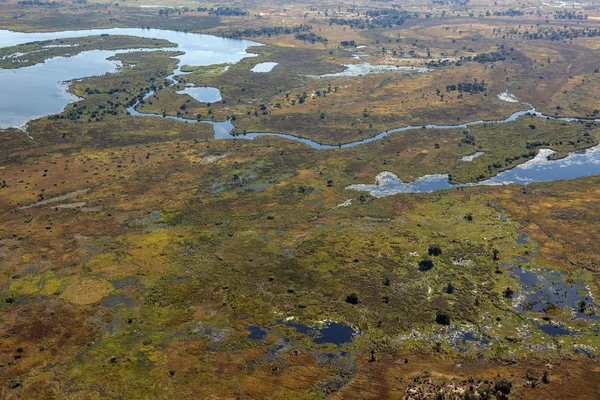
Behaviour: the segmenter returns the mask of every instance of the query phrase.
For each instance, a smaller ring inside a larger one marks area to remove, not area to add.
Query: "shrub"
[[[508,395],[510,392],[512,387],[512,383],[505,380],[500,380],[495,383],[494,389],[498,392],[502,393],[504,395]]]
[[[441,325],[449,325],[451,320],[450,316],[447,312],[443,311],[439,311],[436,313],[436,317],[435,319],[436,323],[440,324]]]
[[[428,259],[423,259],[418,263],[419,266],[419,270],[423,271],[427,271],[432,269],[434,265],[432,260]]]
[[[356,293],[352,293],[346,297],[346,302],[350,304],[354,304],[355,305],[359,303],[359,298],[357,294]]]
[[[431,256],[438,256],[442,254],[442,251],[439,245],[430,245],[428,249],[428,254]]]

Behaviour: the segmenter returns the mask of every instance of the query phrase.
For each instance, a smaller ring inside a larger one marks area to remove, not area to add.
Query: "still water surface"
[[[33,66],[14,69],[0,69],[0,85],[3,89],[0,95],[0,128],[21,126],[33,118],[59,112],[70,102],[76,101],[77,97],[67,92],[67,81],[100,74],[116,72],[120,66],[119,62],[108,58],[131,49],[115,51],[88,51],[72,57],[57,57]],[[348,189],[365,190],[378,197],[399,193],[427,192],[469,186],[539,182],[579,178],[600,173],[600,145],[582,152],[574,153],[560,160],[547,160],[552,150],[542,149],[535,158],[483,182],[463,184],[451,184],[445,174],[426,175],[411,182],[403,182],[394,174],[384,171],[376,177],[376,183],[351,185]],[[161,30],[132,28],[90,30],[37,33],[25,33],[0,30],[0,48],[29,42],[106,34],[115,35],[127,35],[168,40],[177,45],[166,49],[180,51],[178,66],[169,77],[175,84],[174,75],[183,74],[181,67],[185,65],[203,66],[235,63],[246,57],[255,55],[246,52],[249,46],[261,45],[252,41],[222,38],[208,35]],[[275,136],[303,143],[317,149],[343,149],[379,140],[390,134],[419,129],[446,129],[467,128],[472,125],[506,123],[521,118],[546,118],[570,122],[579,121],[600,122],[596,120],[548,116],[538,112],[533,108],[516,112],[502,120],[488,121],[481,120],[452,125],[407,126],[388,130],[367,138],[347,143],[325,144],[308,139],[287,134],[268,132],[253,132],[242,135],[232,135],[234,127],[231,122],[198,121],[170,116],[165,118],[192,123],[207,123],[213,125],[216,139],[251,139],[262,136]],[[187,88],[181,91],[203,102],[219,101],[221,97],[217,88]],[[137,104],[128,109],[131,115],[149,117],[158,115],[140,113],[136,109]],[[144,97],[152,96],[153,91]]]

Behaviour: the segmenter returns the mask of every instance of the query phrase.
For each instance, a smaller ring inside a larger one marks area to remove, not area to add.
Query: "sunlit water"
[[[5,95],[0,95],[0,128],[17,127],[36,117],[59,112],[69,103],[78,99],[67,91],[66,81],[118,71],[120,63],[107,58],[128,50],[114,51],[88,51],[72,57],[56,57],[38,65],[8,70],[0,68],[0,84]],[[373,195],[379,197],[399,193],[427,192],[468,186],[539,182],[577,178],[600,173],[600,147],[596,146],[585,151],[571,154],[562,160],[547,160],[551,150],[542,149],[534,159],[482,182],[465,184],[451,184],[445,174],[428,175],[411,182],[403,182],[394,174],[384,171],[376,177],[376,183],[351,185],[349,189],[369,191]],[[183,53],[176,57],[180,62],[169,78],[175,84],[175,76],[182,74],[181,67],[185,65],[204,66],[218,64],[231,64],[253,55],[246,52],[248,47],[261,44],[252,41],[223,38],[207,35],[162,30],[131,28],[118,28],[42,33],[23,33],[0,30],[0,48],[29,42],[106,34],[117,35],[127,35],[168,40],[177,45],[167,50],[175,50]],[[232,135],[234,125],[230,122],[199,121],[172,116],[164,116],[170,119],[191,123],[207,123],[213,126],[215,139],[252,139],[262,136],[275,136],[303,143],[316,149],[343,149],[379,140],[390,134],[425,128],[432,129],[446,129],[467,128],[472,125],[508,123],[519,118],[545,118],[571,122],[580,120],[600,122],[600,120],[547,116],[537,112],[533,107],[529,110],[519,111],[501,120],[486,121],[482,120],[450,125],[407,126],[388,130],[373,136],[351,142],[335,144],[326,144],[293,135],[269,132],[252,132],[241,135]],[[179,92],[185,93],[203,102],[212,102],[222,100],[217,88],[187,87]],[[364,64],[358,64],[343,73],[350,75],[397,70],[405,71],[396,67],[377,68],[374,72]],[[132,116],[158,117],[158,115],[142,113],[136,110],[138,103],[127,109]],[[256,65],[262,71],[274,67],[273,63],[262,63]],[[470,162],[480,153],[462,159]],[[153,96],[154,92],[149,92],[143,99]],[[414,72],[425,72],[418,69]]]
[[[0,97],[0,128],[19,127],[30,120],[45,115],[61,112],[68,103],[78,100],[75,96],[67,92],[68,85],[64,82],[86,77],[116,72],[119,66],[118,62],[106,59],[129,50],[115,51],[88,51],[72,57],[57,57],[32,66],[14,69],[0,69],[0,86],[2,90]],[[202,66],[226,63],[235,63],[251,55],[245,51],[250,46],[261,45],[252,41],[222,38],[208,35],[151,29],[129,28],[116,28],[73,31],[34,33],[25,33],[0,30],[0,47],[7,47],[30,42],[108,34],[113,35],[127,35],[148,38],[165,39],[177,45],[167,49],[184,53],[177,56],[179,63],[177,70],[184,65]]]
[[[492,178],[478,183],[455,184],[449,183],[447,174],[437,174],[427,175],[410,182],[403,182],[395,174],[385,171],[376,176],[374,184],[356,184],[346,187],[353,190],[368,191],[372,196],[381,197],[402,193],[430,192],[455,188],[475,186],[481,186],[504,185],[513,183],[526,184],[534,182],[543,182],[559,180],[566,180],[600,174],[600,145],[580,152],[571,153],[565,158],[558,160],[549,160],[548,156],[555,152],[548,149],[541,149],[534,158],[509,170],[504,171]]]
[[[259,73],[266,73],[270,72],[279,64],[275,62],[264,62],[262,63],[256,64],[251,70],[252,72]]]

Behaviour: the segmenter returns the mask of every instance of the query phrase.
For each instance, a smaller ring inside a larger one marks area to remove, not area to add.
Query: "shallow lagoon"
[[[21,126],[27,121],[33,118],[61,111],[65,105],[78,98],[67,92],[64,81],[115,71],[120,67],[117,61],[108,61],[107,58],[124,51],[89,51],[70,58],[58,57],[33,66],[9,70],[0,70],[0,84],[16,95],[0,99],[0,128]],[[350,185],[349,189],[369,191],[372,195],[380,197],[398,193],[428,192],[466,186],[491,185],[538,182],[579,178],[600,173],[600,145],[582,152],[574,153],[560,160],[547,160],[552,150],[542,149],[534,159],[483,182],[455,185],[448,182],[448,176],[443,174],[428,175],[411,182],[402,182],[396,175],[385,171],[377,176],[375,185]],[[252,41],[228,39],[207,35],[162,30],[131,28],[118,28],[42,33],[23,33],[0,30],[0,47],[35,41],[106,34],[139,36],[149,38],[166,39],[178,45],[168,49],[183,52],[177,57],[180,61],[171,78],[180,73],[183,65],[201,66],[232,63],[253,55],[246,52],[247,47],[261,44]],[[442,125],[408,126],[389,130],[368,138],[338,145],[324,144],[293,135],[267,132],[253,132],[242,135],[232,135],[233,125],[230,121],[220,122],[191,120],[170,116],[166,118],[192,123],[208,123],[213,125],[216,139],[246,138],[251,139],[261,136],[272,135],[303,143],[317,149],[332,149],[347,148],[379,140],[390,134],[423,128],[436,129],[466,128],[471,125],[490,124],[511,122],[523,116],[538,117],[567,121],[600,121],[567,117],[545,116],[533,109],[513,113],[503,120],[489,121],[475,121],[453,125]],[[186,88],[182,91],[205,102],[216,101],[216,88]],[[369,64],[357,64],[344,73],[375,72]],[[134,116],[156,116],[137,112],[135,105],[127,110]],[[390,65],[382,69],[390,72]],[[150,92],[144,98],[152,96]]]
[[[423,73],[429,71],[427,68],[389,65],[372,65],[365,62],[358,64],[348,64],[343,66],[347,69],[338,73],[310,76],[314,78],[348,77],[356,77],[376,73],[399,72],[408,74]]]
[[[521,312],[529,311],[542,314],[551,303],[554,307],[571,309],[574,318],[596,320],[600,318],[596,313],[596,305],[589,288],[582,279],[576,279],[561,272],[546,270],[531,270],[515,266],[509,266],[511,277],[517,285],[518,289],[513,304],[515,310]],[[551,330],[552,326],[546,329]]]
[[[44,63],[17,69],[0,69],[0,85],[3,93],[10,94],[6,96],[0,96],[0,128],[18,127],[34,118],[61,112],[67,104],[80,99],[67,91],[68,86],[63,81],[82,78],[116,71],[120,66],[119,62],[106,60],[115,52],[98,50],[82,53],[69,58],[59,57],[48,60]]]
[[[405,193],[430,192],[462,187],[504,185],[513,183],[524,184],[535,182],[542,182],[573,179],[600,174],[600,144],[584,151],[573,153],[562,159],[556,160],[551,160],[547,157],[555,152],[544,148],[532,159],[509,170],[504,171],[492,178],[478,183],[452,184],[448,181],[448,174],[439,174],[427,175],[412,182],[403,182],[395,174],[385,171],[377,175],[374,184],[356,184],[346,187],[354,190],[367,191],[375,197],[382,197],[399,193]]]
[[[331,321],[324,322],[322,325],[314,326],[309,326],[297,322],[287,321],[283,324],[293,328],[298,332],[309,336],[315,344],[319,344],[332,343],[337,345],[341,345],[352,341],[357,332],[350,326],[339,322]]]
[[[33,66],[8,70],[0,69],[0,84],[4,92],[12,95],[0,99],[0,128],[19,127],[31,119],[62,111],[66,105],[79,99],[67,91],[66,81],[102,74],[116,72],[120,64],[116,61],[110,61],[106,59],[129,50],[93,51],[85,52],[73,57],[58,57]],[[31,42],[63,38],[94,36],[105,34],[116,35],[126,35],[169,40],[178,46],[166,49],[185,53],[176,57],[180,60],[176,73],[184,65],[202,66],[225,63],[234,63],[253,55],[245,51],[250,46],[256,46],[261,44],[252,41],[222,38],[208,35],[152,29],[127,28],[35,33],[25,33],[0,30],[0,48]]]

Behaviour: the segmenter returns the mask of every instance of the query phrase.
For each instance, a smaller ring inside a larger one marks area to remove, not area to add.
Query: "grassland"
[[[408,20],[402,27],[362,29],[328,23],[338,5],[325,3],[290,6],[249,2],[234,5],[249,10],[246,16],[217,16],[207,11],[172,12],[168,18],[153,9],[95,3],[65,6],[25,6],[9,1],[0,4],[0,27],[31,31],[138,25],[228,34],[241,29],[310,23],[312,32],[328,39],[328,44],[302,42],[294,34],[250,37],[267,45],[249,49],[257,55],[230,66],[187,67],[177,86],[167,87],[179,53],[171,51],[133,52],[117,56],[124,66],[118,73],[78,80],[69,89],[81,99],[59,114],[29,122],[27,133],[14,129],[0,131],[0,333],[0,389],[4,398],[307,398],[494,398],[594,398],[599,389],[597,320],[574,317],[572,309],[557,301],[540,312],[515,310],[515,302],[522,289],[510,268],[517,265],[541,275],[548,271],[564,273],[566,285],[582,282],[593,299],[600,296],[598,241],[599,176],[569,181],[495,187],[477,187],[379,198],[345,189],[350,183],[369,182],[384,169],[408,181],[431,173],[450,173],[454,182],[470,182],[487,178],[530,159],[539,148],[552,148],[560,156],[598,144],[600,132],[596,124],[523,117],[511,123],[445,130],[421,129],[390,135],[381,140],[347,149],[320,150],[271,135],[254,139],[214,140],[211,125],[128,115],[126,108],[151,89],[157,92],[137,107],[139,111],[221,121],[235,116],[236,132],[269,131],[295,134],[326,143],[348,142],[399,126],[452,123],[500,118],[533,105],[547,114],[592,116],[597,108],[597,38],[577,38],[570,41],[524,40],[505,31],[533,26],[595,26],[593,21],[551,20],[552,10],[512,17],[477,15],[504,9],[491,4],[439,5],[431,17]],[[371,65],[416,66],[446,57],[450,62],[419,74],[388,72],[357,77],[309,77],[343,71],[359,51]],[[285,322],[316,326],[328,319],[352,326],[357,335],[341,345],[315,342]],[[162,47],[166,44],[113,37],[111,45],[96,38],[66,40],[62,43],[98,48]],[[175,92],[188,83],[219,88],[224,101],[207,105]],[[360,2],[342,7],[335,16],[348,18],[369,9],[390,8],[387,3]],[[472,94],[446,90],[446,86],[476,79],[488,83],[485,91]],[[507,59],[488,64],[458,59],[497,51],[503,44]],[[280,63],[273,71],[260,75],[249,70],[264,60]],[[568,330],[568,334],[550,335],[541,328],[545,323]],[[496,96],[508,89],[521,103],[504,102]],[[368,47],[348,50],[337,43],[349,39]],[[65,54],[66,48],[49,48],[39,59]],[[478,151],[485,154],[466,164],[459,159]],[[429,5],[415,2],[410,11],[427,12]],[[262,337],[251,336],[252,326],[265,331]],[[45,44],[27,44],[27,51],[40,50]]]

